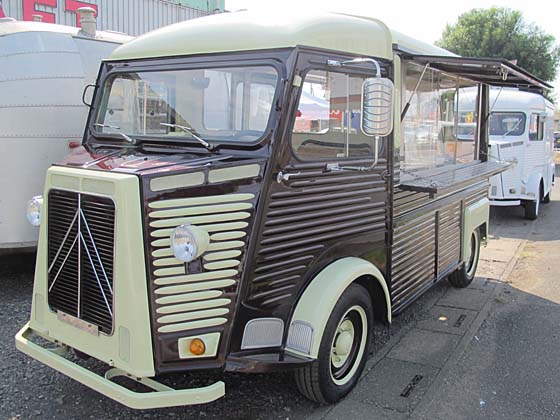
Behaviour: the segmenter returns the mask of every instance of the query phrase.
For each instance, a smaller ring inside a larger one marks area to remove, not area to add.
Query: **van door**
[[[529,141],[527,142],[524,165],[523,177],[523,181],[527,183],[527,192],[535,194],[535,198],[539,196],[539,186],[536,180],[533,185],[529,184],[531,179],[538,174],[542,174],[543,180],[547,178],[547,173],[548,169],[546,163],[545,143],[544,138],[545,115],[536,113],[532,113],[530,116],[529,129]]]
[[[378,162],[374,167],[370,168],[374,160],[374,138],[364,135],[361,130],[361,93],[364,80],[372,75],[372,69],[366,65],[363,69],[332,68],[326,65],[327,59],[346,60],[329,54],[305,54],[301,53],[296,66],[300,70],[292,89],[293,99],[287,113],[290,117],[274,163],[273,176],[264,209],[261,236],[255,260],[255,273],[247,301],[258,310],[271,310],[280,306],[289,309],[314,275],[331,262],[347,256],[361,257],[373,263],[383,272],[385,268],[387,255],[388,191],[386,139],[382,139]]]

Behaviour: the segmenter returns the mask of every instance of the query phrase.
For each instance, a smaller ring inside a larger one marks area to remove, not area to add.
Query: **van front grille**
[[[113,328],[113,268],[115,213],[115,204],[110,198],[52,189],[48,196],[48,303],[52,310],[73,316],[98,327],[100,332],[111,335]]]

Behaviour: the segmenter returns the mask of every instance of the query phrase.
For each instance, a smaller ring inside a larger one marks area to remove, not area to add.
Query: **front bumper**
[[[63,357],[70,350],[65,346],[58,346],[52,349],[46,348],[33,342],[28,337],[34,332],[27,323],[15,337],[17,349],[46,365],[83,384],[100,393],[133,409],[145,409],[202,404],[216,400],[225,395],[225,383],[220,381],[206,387],[178,390],[174,389],[149,378],[139,378],[132,376],[117,368],[110,368],[103,377]],[[124,376],[136,381],[153,390],[147,393],[135,392],[110,380],[119,376]],[[49,337],[41,336],[49,341]]]
[[[490,205],[493,206],[506,206],[504,207],[511,206],[516,206],[521,205],[521,200],[504,200],[506,199],[496,200],[490,199]]]

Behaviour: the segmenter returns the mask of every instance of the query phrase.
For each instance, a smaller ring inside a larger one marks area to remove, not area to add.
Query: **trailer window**
[[[403,142],[400,146],[400,157],[401,179],[414,178],[414,171],[471,162],[475,159],[478,113],[477,115],[478,91],[475,83],[436,70],[428,69],[422,78],[416,93],[412,94],[424,68],[410,62],[406,67],[404,100],[408,101],[411,97],[411,102],[402,124]]]
[[[526,120],[525,114],[520,112],[492,112],[489,119],[489,135],[498,136],[521,136],[525,132]]]
[[[540,115],[536,114],[531,114],[530,118],[529,131],[529,141],[539,141],[543,140],[544,136],[544,119]]]
[[[278,82],[278,73],[273,67],[264,66],[207,69],[152,71],[118,74],[107,81],[104,87],[101,105],[95,122],[106,127],[94,126],[94,133],[115,134],[117,130],[136,137],[145,136],[163,138],[190,138],[189,130],[207,140],[222,142],[236,142],[253,143],[262,137],[268,125]],[[172,128],[162,124],[178,125]]]
[[[296,155],[302,159],[308,160],[371,156],[373,152],[373,139],[361,133],[361,95],[363,82],[365,77],[355,76],[342,73],[313,70],[307,73],[302,87],[292,134],[292,146]]]

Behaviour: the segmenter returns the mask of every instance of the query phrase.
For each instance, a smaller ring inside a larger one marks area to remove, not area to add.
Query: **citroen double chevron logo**
[[[98,288],[110,315],[113,316],[112,310],[107,297],[106,291],[102,285],[103,282],[107,286],[112,301],[113,290],[86,217],[82,209],[81,202],[81,195],[78,193],[78,200],[77,209],[51,264],[48,269],[49,276],[57,262],[62,259],[62,261],[48,289],[49,293],[54,288],[63,269],[68,262],[70,256],[75,250],[77,257],[77,314],[79,318],[81,314],[81,293],[82,269],[85,264],[89,264],[94,275]],[[64,256],[63,250],[69,241],[73,241]],[[75,238],[71,238],[75,232]]]

